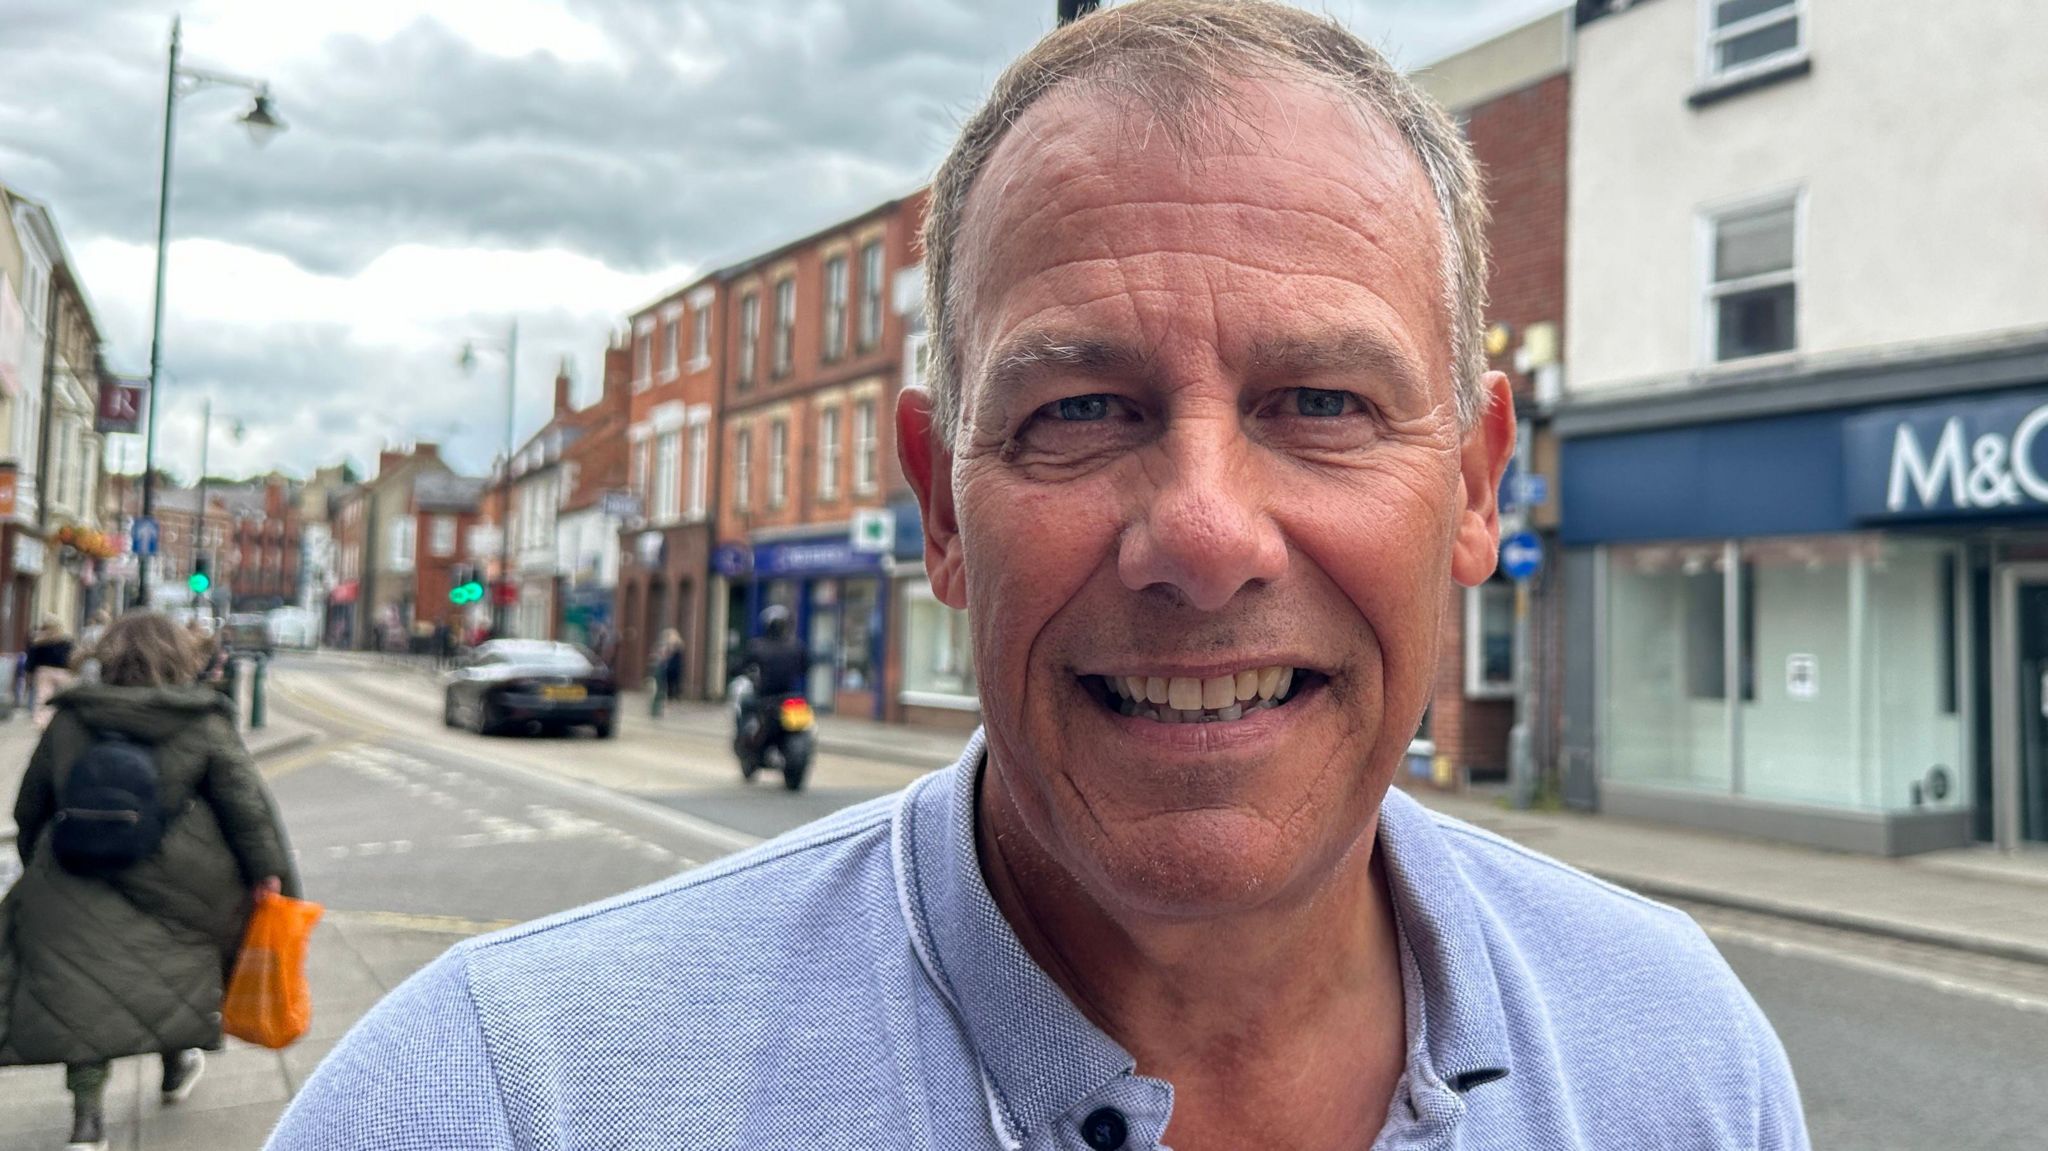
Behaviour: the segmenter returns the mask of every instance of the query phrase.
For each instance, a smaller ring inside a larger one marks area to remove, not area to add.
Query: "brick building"
[[[601,580],[615,579],[616,561],[609,558],[615,549],[620,517],[606,512],[596,492],[624,486],[629,392],[624,378],[609,374],[597,400],[582,409],[573,405],[573,385],[565,370],[557,376],[551,418],[513,454],[510,470],[510,549],[518,597],[512,620],[512,634],[524,638],[589,639],[592,626],[607,623],[610,613],[609,583],[599,590]],[[576,601],[576,635],[564,636],[571,587],[585,588]],[[574,534],[574,547],[566,545],[564,531]],[[596,620],[591,618],[590,607],[602,604]],[[586,539],[591,563],[584,565]]]
[[[731,653],[755,630],[761,609],[772,602],[789,608],[813,661],[808,695],[819,709],[888,719],[901,716],[897,563],[914,569],[921,552],[916,507],[896,466],[892,414],[903,381],[908,332],[897,298],[899,278],[915,279],[925,194],[920,190],[719,273],[727,304],[723,324],[728,353],[718,366],[724,410],[709,630],[724,639],[706,653],[709,685],[722,684]]]
[[[1566,197],[1572,15],[1561,10],[1421,69],[1413,77],[1460,121],[1482,170],[1490,210],[1487,345],[1490,368],[1506,372],[1513,382],[1523,441],[1518,468],[1547,477],[1555,473],[1556,452],[1546,418],[1555,401],[1564,314]],[[1554,578],[1540,576],[1521,592],[1499,573],[1480,588],[1448,588],[1437,684],[1415,761],[1432,763],[1437,782],[1505,774],[1520,668],[1525,658],[1546,715],[1554,709],[1558,676],[1563,597]],[[1552,505],[1516,510],[1523,485],[1511,474],[1502,494],[1505,534],[1525,524],[1550,539],[1558,522]],[[1530,652],[1516,647],[1516,611],[1528,613]],[[1542,744],[1554,735],[1552,723],[1536,722],[1531,733]]]
[[[300,482],[276,472],[244,483],[209,485],[203,490],[206,514],[200,515],[202,489],[198,486],[177,486],[160,473],[154,499],[159,529],[159,584],[168,602],[180,602],[201,554],[207,555],[215,611],[264,611],[296,601],[299,595],[303,554]],[[120,474],[108,477],[114,501],[124,519],[140,515],[140,476]]]
[[[631,683],[645,678],[663,634],[672,628],[684,639],[684,691],[693,697],[707,693],[706,669],[713,649],[722,645],[722,629],[713,626],[706,586],[711,552],[711,502],[718,447],[716,433],[724,348],[729,347],[727,282],[723,273],[714,273],[682,287],[630,316],[625,339],[607,351],[607,371],[616,367],[630,382],[628,484],[635,513],[620,537],[617,600],[618,672]]]
[[[481,602],[465,606],[456,605],[448,598],[458,579],[481,578],[483,558],[475,550],[482,538],[476,530],[483,517],[483,494],[489,480],[430,470],[420,475],[412,485],[410,512],[415,532],[413,586],[416,619],[431,626],[445,624],[459,636],[466,636],[488,621],[488,604]]]

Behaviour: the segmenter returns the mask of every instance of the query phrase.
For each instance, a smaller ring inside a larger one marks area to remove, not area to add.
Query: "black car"
[[[601,739],[614,735],[617,715],[617,686],[613,675],[586,650],[571,644],[529,640],[493,640],[480,645],[462,659],[448,680],[443,719],[448,727],[463,727],[480,734],[495,732],[535,733],[581,726],[591,727]]]

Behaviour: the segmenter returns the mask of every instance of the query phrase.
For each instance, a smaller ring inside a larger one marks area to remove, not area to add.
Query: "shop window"
[[[1744,540],[1734,586],[1716,566],[1724,552],[1721,544],[1642,546],[1610,549],[1607,568],[1604,777],[1621,782],[1686,787],[1776,802],[1857,810],[1969,805],[1970,773],[1962,769],[1963,731],[1957,708],[1956,565],[1954,547],[1938,542],[1866,534]],[[1737,661],[1738,699],[1731,708],[1726,687],[1730,655]],[[1734,653],[1727,653],[1726,611],[1738,611]]]
[[[935,598],[928,582],[920,581],[906,585],[905,651],[903,700],[908,703],[938,706],[975,706],[976,683],[972,657],[972,641],[966,613],[952,609]]]
[[[1479,586],[1465,589],[1465,689],[1468,699],[1505,699],[1513,694],[1516,681],[1514,657],[1515,609],[1516,594],[1513,582],[1497,575]]]
[[[845,582],[842,609],[842,631],[840,651],[840,689],[848,691],[867,691],[874,686],[877,679],[872,659],[872,647],[879,597],[879,582],[872,579],[850,579]]]
[[[1728,705],[1725,697],[1723,605],[1724,549],[1720,543],[1613,548],[1609,554],[1606,587],[1606,722],[1603,743],[1605,775],[1617,781],[1727,792],[1731,785]]]
[[[1712,361],[1723,362],[1793,350],[1796,346],[1797,266],[1797,201],[1793,196],[1722,213],[1709,221],[1711,256],[1710,280],[1707,291]]]

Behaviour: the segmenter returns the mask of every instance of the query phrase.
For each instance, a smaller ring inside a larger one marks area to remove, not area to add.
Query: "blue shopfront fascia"
[[[1561,463],[1562,538],[1568,544],[1833,533],[1889,525],[2048,517],[2048,385],[2029,388],[1915,404],[1825,411],[1565,440]]]

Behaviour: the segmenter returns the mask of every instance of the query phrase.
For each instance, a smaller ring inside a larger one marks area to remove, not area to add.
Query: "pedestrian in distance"
[[[662,689],[667,700],[672,702],[681,701],[685,656],[683,643],[679,632],[675,629],[667,629],[662,634],[658,660]]]
[[[161,1057],[161,1101],[173,1105],[189,1096],[204,1066],[203,1050],[222,1045],[220,1001],[258,889],[297,896],[299,884],[277,807],[236,731],[231,702],[194,681],[196,652],[186,636],[159,612],[131,612],[110,625],[98,648],[103,680],[68,690],[54,700],[54,716],[34,751],[13,809],[24,873],[0,902],[0,1065],[63,1064],[74,1105],[70,1149],[88,1151],[106,1147],[105,1091],[112,1059],[148,1053]]]
[[[38,723],[46,723],[49,717],[48,701],[70,684],[72,677],[72,665],[77,646],[57,615],[48,614],[32,637],[27,652],[30,686],[30,704]]]
[[[497,1151],[538,1146],[1354,1151],[1369,1148],[1797,1150],[1809,1143],[1789,1063],[1770,1022],[1691,918],[1429,809],[1393,785],[1437,682],[1450,587],[1480,587],[1497,567],[1499,485],[1516,448],[1513,391],[1484,358],[1487,197],[1460,125],[1380,53],[1333,19],[1271,0],[1124,0],[1054,29],[1001,74],[933,177],[921,243],[929,359],[896,406],[897,458],[917,500],[930,592],[968,627],[982,725],[953,766],[756,848],[595,907],[457,945],[365,1016],[308,1081],[272,1137],[277,1151]]]

